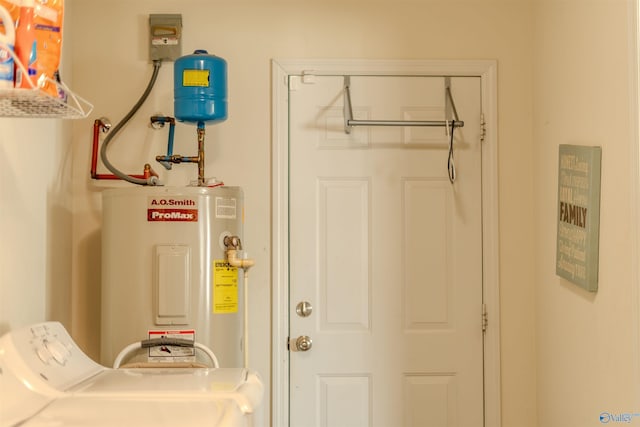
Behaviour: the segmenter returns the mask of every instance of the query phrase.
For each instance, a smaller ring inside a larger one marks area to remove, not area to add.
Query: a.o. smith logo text
[[[164,206],[196,206],[196,202],[194,200],[186,198],[151,198],[149,202],[151,207]]]
[[[184,197],[170,197],[164,198],[150,197],[148,201],[147,218],[149,222],[198,222],[198,210],[196,201],[190,198]]]

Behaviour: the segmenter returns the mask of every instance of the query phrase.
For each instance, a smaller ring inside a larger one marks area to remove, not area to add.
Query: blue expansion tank
[[[205,50],[196,50],[193,54],[180,57],[174,62],[174,114],[176,119],[182,122],[205,123],[217,123],[227,119],[227,62],[222,58],[210,54]]]

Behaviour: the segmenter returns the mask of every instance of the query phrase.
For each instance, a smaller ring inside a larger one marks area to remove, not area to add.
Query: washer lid
[[[149,427],[198,427],[209,425],[220,427],[236,427],[246,425],[245,416],[234,402],[226,400],[184,400],[164,399],[150,400],[142,398],[138,399],[132,398],[74,396],[59,399],[53,402],[43,410],[20,425],[24,427],[50,427],[55,426],[76,427],[120,427],[124,426]]]
[[[244,413],[252,413],[261,402],[264,392],[264,386],[258,374],[250,370],[239,368],[136,368],[132,369],[108,369],[68,390],[68,394],[75,397],[151,400],[164,400],[168,399],[188,401],[203,400],[227,400],[232,402]]]
[[[143,395],[156,397],[161,396],[167,397],[174,396],[194,398],[200,396],[206,398],[215,398],[216,394],[236,392],[249,378],[251,374],[248,370],[239,368],[133,368],[131,369],[108,369],[68,390],[71,393],[77,395],[81,394],[85,395],[100,396],[126,395],[139,396]]]

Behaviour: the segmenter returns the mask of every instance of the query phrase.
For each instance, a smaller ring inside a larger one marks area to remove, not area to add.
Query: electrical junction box
[[[165,60],[174,61],[182,55],[181,48],[182,26],[182,18],[181,14],[151,14],[149,17],[150,41],[149,50],[151,61],[160,60]]]

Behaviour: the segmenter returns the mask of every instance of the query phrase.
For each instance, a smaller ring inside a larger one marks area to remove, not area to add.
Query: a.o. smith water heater
[[[236,187],[192,187],[176,188],[146,186],[142,187],[108,189],[103,192],[101,339],[101,363],[110,366],[120,351],[134,342],[161,337],[182,338],[195,341],[211,349],[217,357],[221,367],[241,367],[243,362],[243,332],[242,275],[225,261],[225,236],[242,236],[243,198],[241,189]],[[195,349],[166,346],[140,350],[132,360],[141,362],[172,361],[195,356]]]

